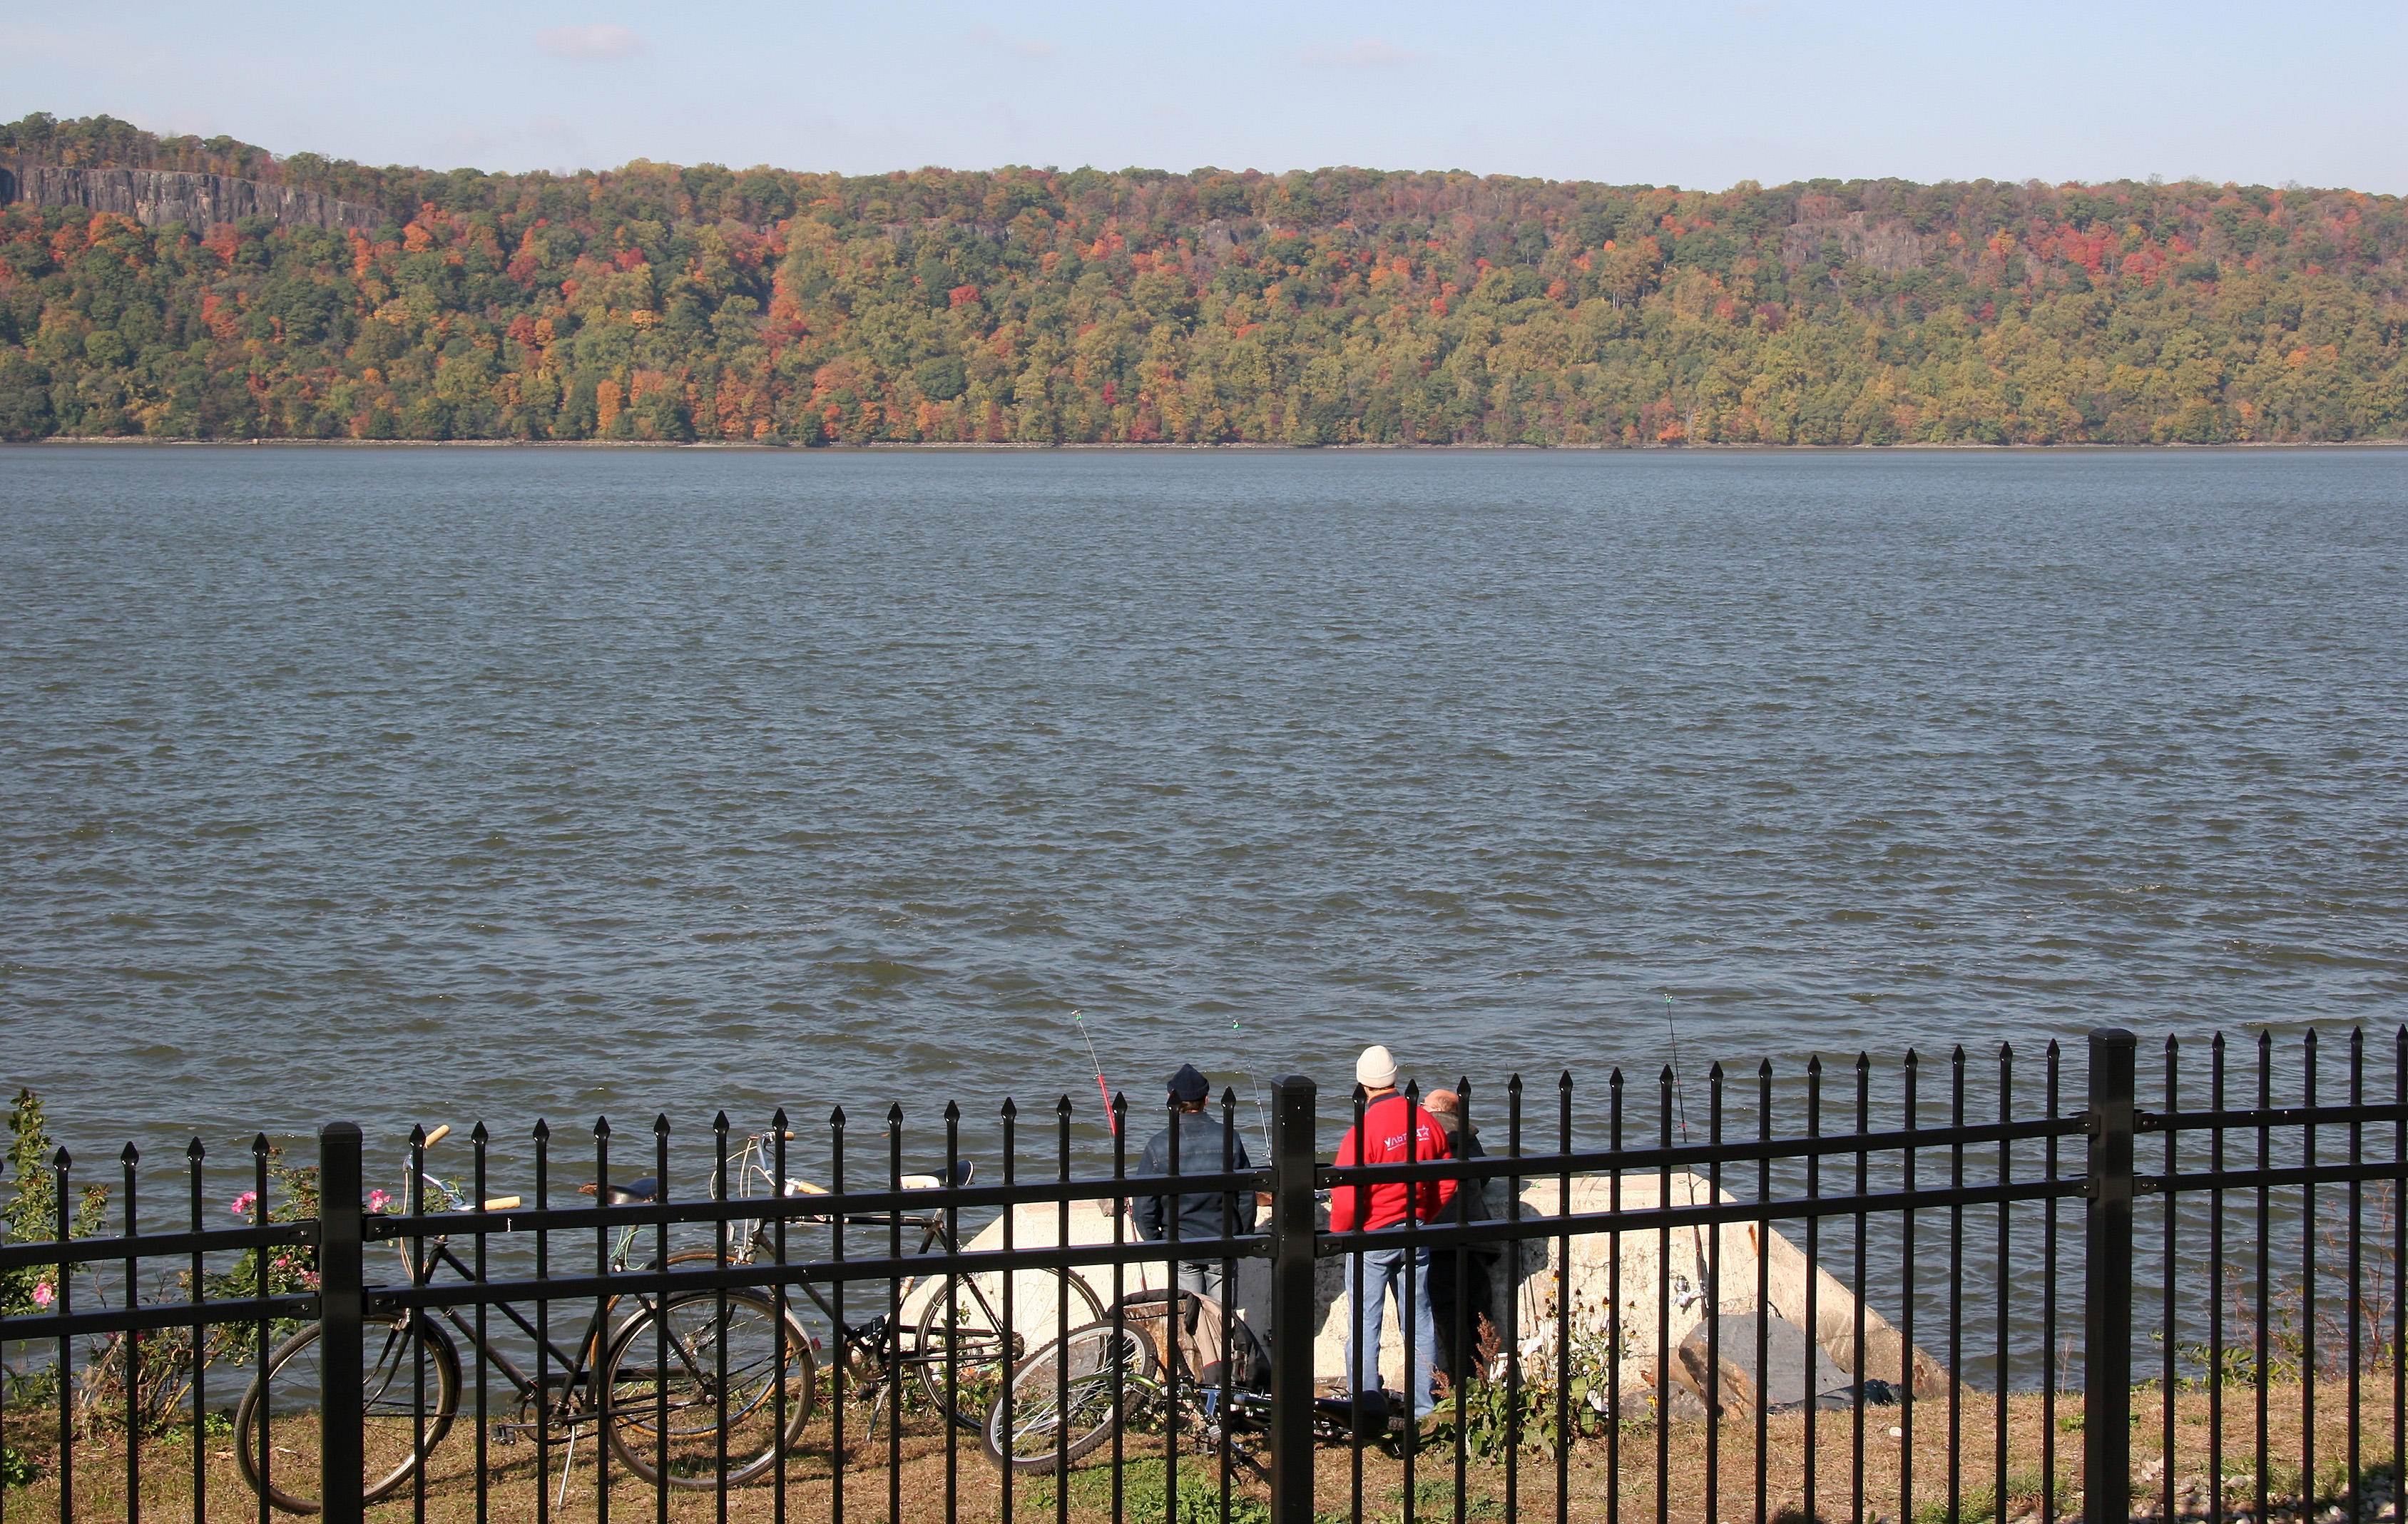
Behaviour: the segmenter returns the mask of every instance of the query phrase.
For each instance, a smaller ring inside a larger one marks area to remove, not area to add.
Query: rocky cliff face
[[[0,205],[20,201],[40,206],[69,206],[125,216],[150,227],[179,221],[198,230],[249,217],[264,218],[280,225],[304,225],[372,232],[387,220],[380,210],[288,187],[208,174],[134,169],[86,169],[35,165],[0,166]]]

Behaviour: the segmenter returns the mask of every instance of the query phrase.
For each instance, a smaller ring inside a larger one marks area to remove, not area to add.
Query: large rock
[[[1574,1359],[1604,1369],[1616,1299],[1621,1306],[1623,1403],[1644,1403],[1658,1384],[1658,1291],[1666,1316],[1663,1348],[1675,1351],[1717,1310],[1727,1317],[1757,1312],[1758,1259],[1762,1259],[1769,1310],[1811,1337],[1821,1360],[1852,1379],[1906,1385],[1910,1363],[1899,1333],[1877,1310],[1864,1308],[1864,1349],[1856,1347],[1856,1298],[1826,1270],[1814,1270],[1813,1318],[1806,1318],[1808,1272],[1803,1253],[1778,1233],[1763,1234],[1753,1223],[1732,1223],[1719,1229],[1580,1233],[1570,1239],[1570,1278]],[[1536,1238],[1495,1248],[1491,1322],[1519,1345],[1525,1374],[1547,1379],[1556,1358],[1560,1239]],[[1336,1255],[1315,1263],[1313,1360],[1315,1378],[1343,1377],[1349,1259]],[[1110,1243],[1115,1228],[1099,1202],[1072,1204],[1066,1240],[1055,1205],[1020,1206],[1010,1217],[1014,1247]],[[1658,1202],[1659,1177],[1638,1174],[1620,1180],[1582,1176],[1570,1183],[1573,1214],[1652,1209]],[[1058,1317],[1051,1275],[1024,1272],[1015,1278],[1013,1321],[1031,1338],[1052,1337]],[[1246,1258],[1236,1261],[1235,1306],[1267,1341],[1270,1338],[1268,1261]],[[1381,1341],[1383,1380],[1394,1389],[1403,1388],[1404,1350],[1392,1308]],[[1560,1210],[1558,1181],[1528,1183],[1521,1195],[1523,1218],[1553,1217]],[[1917,1349],[1911,1356],[1912,1380],[1918,1396],[1945,1392],[1949,1376],[1938,1361]],[[1703,1204],[1715,1198],[1709,1181],[1680,1173],[1669,1178],[1672,1204]],[[1168,1267],[1157,1261],[1124,1268],[1122,1291],[1167,1286]],[[1484,1196],[1483,1212],[1492,1219],[1510,1216],[1508,1183],[1494,1180]],[[1006,1219],[997,1218],[968,1246],[987,1251],[1003,1247]],[[1082,1272],[1102,1303],[1111,1301],[1113,1274],[1105,1266]],[[1706,1303],[1710,1250],[1718,1275],[1714,1307]],[[1001,1276],[987,1280],[988,1295],[999,1300]],[[918,1303],[907,1295],[907,1318]]]

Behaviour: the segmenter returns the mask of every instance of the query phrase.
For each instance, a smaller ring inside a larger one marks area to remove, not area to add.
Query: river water
[[[2162,1034],[2394,1024],[2408,1015],[2407,453],[914,453],[38,448],[0,450],[2,1080],[43,1092],[57,1132],[87,1158],[357,1118],[383,1150],[412,1122],[680,1127],[903,1107],[915,1131],[958,1097],[978,1134],[1006,1094],[1050,1118],[1067,1092],[1093,1146],[1094,1065],[1145,1104],[1182,1059],[1238,1090],[1297,1070],[1342,1092],[1358,1046],[1384,1041],[1423,1082],[1654,1073],[1676,1036],[1688,1085],[1710,1060],[1793,1075],[1808,1054],[2038,1047],[2108,1021]]]

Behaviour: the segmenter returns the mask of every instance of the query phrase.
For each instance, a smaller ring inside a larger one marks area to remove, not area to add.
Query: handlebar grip
[[[452,1130],[448,1123],[437,1127],[424,1137],[422,1147],[425,1148],[431,1148],[448,1135]]]
[[[486,1199],[483,1204],[483,1209],[489,1212],[505,1211],[520,1208],[523,1204],[522,1197],[514,1195]]]

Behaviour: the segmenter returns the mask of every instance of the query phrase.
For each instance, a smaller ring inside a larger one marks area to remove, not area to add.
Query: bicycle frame
[[[581,1409],[575,1405],[580,1386],[588,1386],[609,1339],[608,1316],[619,1298],[596,1306],[579,1336],[574,1356],[551,1338],[516,1305],[499,1302],[490,1304],[537,1346],[538,1373],[530,1374],[452,1307],[431,1308],[485,1364],[501,1375],[523,1403],[533,1403],[536,1416],[530,1423],[494,1423],[495,1435],[515,1438],[521,1431],[556,1425],[571,1429],[601,1418],[600,1405],[590,1402]],[[395,1241],[412,1286],[428,1284],[438,1268],[447,1266],[464,1280],[476,1281],[476,1272],[450,1246],[448,1234],[427,1239]],[[429,1195],[439,1201],[441,1210],[466,1210],[466,1203],[446,1183],[430,1175],[418,1175],[419,1209],[423,1214]],[[632,1224],[621,1232],[610,1261],[613,1269],[624,1269],[639,1230]],[[555,1363],[560,1369],[558,1405],[544,1401]],[[651,1299],[637,1293],[637,1308],[615,1321],[620,1328],[652,1304]],[[423,1245],[423,1257],[412,1252],[412,1242]]]

